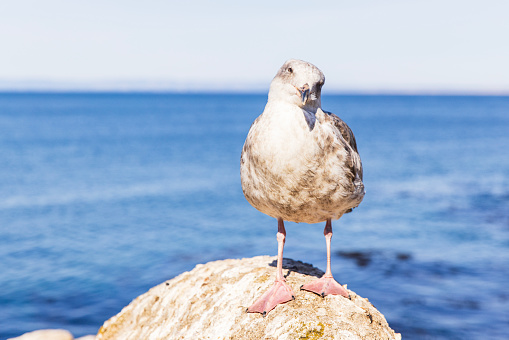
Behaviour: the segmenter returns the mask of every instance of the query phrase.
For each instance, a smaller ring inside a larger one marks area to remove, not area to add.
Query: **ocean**
[[[43,328],[68,328],[76,337],[96,333],[101,324],[146,290],[199,264],[214,260],[277,254],[277,221],[255,210],[243,197],[239,174],[240,153],[251,123],[264,109],[266,94],[73,93],[4,93],[0,95],[0,340]],[[354,131],[363,164],[366,196],[358,208],[333,223],[332,270],[337,280],[372,302],[386,317],[391,327],[408,339],[507,339],[509,312],[509,97],[483,96],[417,96],[325,95],[322,100],[323,108],[340,116]],[[286,223],[287,237],[284,256],[325,268],[324,225]]]

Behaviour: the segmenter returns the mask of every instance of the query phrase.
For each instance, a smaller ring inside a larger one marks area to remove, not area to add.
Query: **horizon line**
[[[221,89],[215,90],[193,89],[145,89],[135,88],[131,89],[111,88],[106,89],[84,88],[20,88],[12,89],[0,87],[0,95],[13,94],[156,94],[195,95],[260,95],[267,95],[268,91],[256,89],[251,90],[247,89]],[[459,96],[500,97],[509,97],[509,91],[475,91],[435,90],[333,90],[322,93],[322,97],[333,96]]]
[[[0,78],[0,93],[143,93],[208,94],[267,94],[269,89],[269,83],[253,82],[236,83],[226,82],[206,82],[194,83],[159,81],[134,81],[130,80],[124,81],[117,80],[97,81],[78,81],[40,80],[36,81],[28,80],[20,80],[10,81]],[[439,86],[393,86],[389,87],[375,86],[360,87],[356,86],[333,86],[322,91],[322,95],[413,95],[488,96],[509,96],[509,88],[479,88],[452,86],[447,87]]]

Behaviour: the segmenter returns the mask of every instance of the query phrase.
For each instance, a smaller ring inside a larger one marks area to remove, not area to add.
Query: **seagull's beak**
[[[302,103],[303,105],[306,104],[307,100],[309,96],[310,89],[308,84],[307,83],[302,86],[303,87],[298,88],[296,87],[301,96]]]

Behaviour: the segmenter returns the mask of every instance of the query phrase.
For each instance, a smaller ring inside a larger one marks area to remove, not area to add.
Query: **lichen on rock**
[[[278,339],[401,339],[400,334],[395,333],[389,326],[383,315],[366,299],[349,290],[350,300],[340,296],[327,296],[323,298],[315,294],[299,290],[300,286],[323,274],[320,270],[302,262],[284,259],[283,266],[287,281],[294,291],[295,300],[279,305],[265,317],[255,313],[246,313],[246,308],[256,300],[273,282],[275,275],[275,257],[259,256],[253,258],[217,261],[197,266],[193,269],[155,287],[135,299],[118,314],[105,322],[97,335],[97,340],[124,339]]]

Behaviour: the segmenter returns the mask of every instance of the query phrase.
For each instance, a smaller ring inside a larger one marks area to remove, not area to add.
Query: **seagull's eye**
[[[290,67],[286,70],[290,73],[293,73],[293,69]]]

